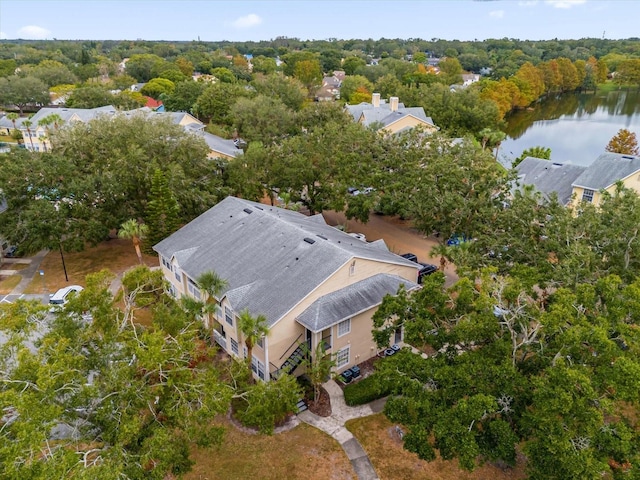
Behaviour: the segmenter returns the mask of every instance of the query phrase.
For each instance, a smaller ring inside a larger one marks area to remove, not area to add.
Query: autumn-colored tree
[[[319,85],[322,79],[322,69],[319,60],[304,60],[296,63],[294,70],[294,77],[298,79],[310,92],[314,92],[316,87]]]
[[[359,86],[356,90],[350,97],[349,103],[353,105],[359,104],[363,102],[371,102],[372,96],[371,92],[364,86]]]
[[[620,129],[614,137],[609,142],[605,149],[606,151],[616,153],[630,155],[639,155],[640,153],[635,132],[632,132],[626,129]]]

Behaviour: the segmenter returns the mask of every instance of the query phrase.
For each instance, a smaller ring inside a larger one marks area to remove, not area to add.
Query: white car
[[[56,310],[64,307],[64,306],[72,296],[77,294],[83,290],[83,287],[76,285],[71,285],[60,289],[52,295],[51,294],[49,304],[52,305],[50,311],[56,311]]]

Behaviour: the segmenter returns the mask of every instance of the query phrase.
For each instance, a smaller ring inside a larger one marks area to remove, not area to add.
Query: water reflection
[[[640,91],[634,91],[617,91],[598,94],[582,94],[574,93],[555,96],[535,104],[534,108],[516,112],[507,118],[508,125],[505,131],[508,136],[501,146],[499,156],[503,163],[508,164],[525,149],[539,145],[551,148],[552,160],[587,165],[603,152],[610,139],[623,127],[635,132],[640,140]]]

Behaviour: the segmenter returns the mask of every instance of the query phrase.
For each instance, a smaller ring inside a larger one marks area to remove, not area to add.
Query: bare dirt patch
[[[331,480],[350,480],[355,478],[351,464],[339,444],[328,435],[306,424],[301,424],[287,432],[271,436],[244,433],[230,426],[228,419],[221,419],[220,423],[227,426],[224,440],[221,446],[208,448],[193,447],[191,457],[196,462],[191,472],[182,477],[186,480],[212,480],[216,479],[233,480],[257,479],[266,480],[310,480],[314,479]]]

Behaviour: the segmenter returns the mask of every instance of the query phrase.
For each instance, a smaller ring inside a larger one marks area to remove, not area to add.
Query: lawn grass
[[[0,294],[4,295],[10,293],[18,284],[22,278],[20,275],[17,274],[6,277],[0,276]]]
[[[270,436],[245,433],[240,431],[225,419],[226,432],[222,445],[218,447],[202,448],[193,448],[191,458],[196,462],[191,472],[183,476],[184,480],[243,480],[247,479],[264,480],[347,480],[356,478],[352,467],[346,455],[338,443],[328,435],[306,424],[302,424],[287,432]]]
[[[48,253],[41,263],[40,268],[44,273],[44,288],[51,293],[65,286],[76,284],[84,286],[86,275],[106,268],[118,275],[139,263],[131,240],[119,239],[113,239],[103,242],[94,247],[88,248],[81,252],[69,253],[64,253],[64,257],[68,278],[66,282],[59,250]],[[43,292],[43,282],[40,275],[36,275],[33,280],[26,288],[25,293],[39,294]],[[159,265],[158,256],[144,255],[143,259],[146,265],[155,266]]]
[[[406,451],[395,429],[395,424],[391,423],[382,413],[376,415],[348,421],[346,425],[347,429],[354,434],[367,453],[380,478],[386,480],[482,480],[486,479],[497,480],[520,480],[526,478],[523,464],[518,464],[515,469],[503,470],[488,463],[471,472],[460,469],[458,461],[445,461],[439,458],[430,463],[418,458],[416,454]]]

